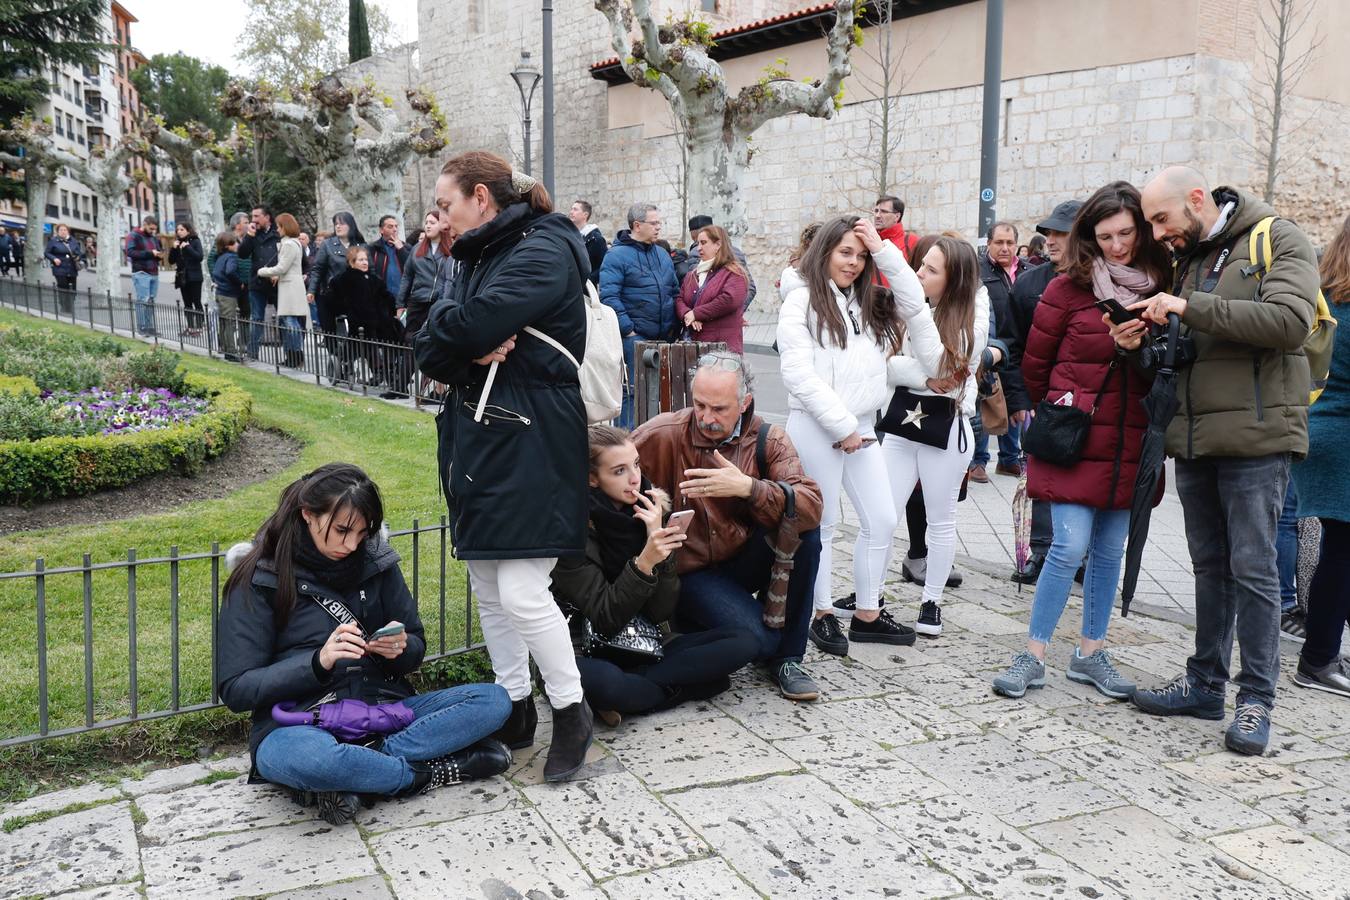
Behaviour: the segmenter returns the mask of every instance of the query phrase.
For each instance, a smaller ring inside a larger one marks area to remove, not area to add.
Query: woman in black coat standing
[[[193,337],[200,335],[204,319],[201,297],[203,284],[202,262],[204,254],[199,237],[189,224],[180,221],[175,228],[175,242],[170,252],[170,263],[176,267],[175,285],[180,291],[186,313],[187,335]]]
[[[450,388],[438,421],[440,470],[451,514],[456,557],[467,561],[494,670],[513,701],[513,712],[500,738],[515,749],[532,744],[536,722],[529,675],[529,658],[535,658],[553,710],[553,738],[544,772],[548,781],[567,779],[581,767],[593,732],[566,623],[550,593],[550,574],[559,557],[581,555],[586,545],[588,448],[585,413],[575,365],[555,348],[524,331],[529,326],[560,341],[577,360],[583,356],[586,326],[582,286],[590,268],[579,232],[567,218],[554,212],[546,189],[492,153],[468,152],[447,161],[436,184],[436,201],[458,238],[451,253],[463,266],[448,297],[436,302],[415,344],[421,370]]]
[[[44,256],[51,264],[58,291],[58,298],[62,312],[69,313],[73,312],[74,293],[79,267],[79,261],[84,255],[79,241],[73,238],[67,225],[61,224],[56,227],[55,233],[45,249]]]

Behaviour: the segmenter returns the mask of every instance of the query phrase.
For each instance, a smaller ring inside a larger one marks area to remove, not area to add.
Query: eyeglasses
[[[698,368],[714,368],[726,371],[741,371],[744,367],[742,360],[731,356],[721,356],[714,354],[706,354],[698,358]]]
[[[650,226],[659,227],[662,225],[662,221],[660,220],[653,221],[649,220],[644,220],[642,224]]]

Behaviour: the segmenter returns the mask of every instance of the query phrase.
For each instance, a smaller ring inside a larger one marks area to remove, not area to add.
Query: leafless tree
[[[1310,20],[1316,4],[1307,0],[1263,0],[1258,32],[1258,59],[1249,92],[1249,100],[1254,118],[1253,138],[1247,142],[1264,174],[1263,198],[1268,202],[1274,202],[1280,170],[1294,164],[1306,151],[1287,152],[1286,140],[1306,127],[1315,115],[1315,111],[1297,119],[1293,118],[1292,100],[1296,88],[1320,53],[1324,38],[1314,30],[1310,31]]]

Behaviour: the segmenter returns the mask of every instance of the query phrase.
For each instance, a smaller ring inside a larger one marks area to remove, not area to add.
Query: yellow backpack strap
[[[1273,252],[1271,237],[1271,229],[1276,217],[1270,216],[1262,219],[1255,225],[1249,234],[1249,265],[1243,269],[1245,275],[1255,275],[1259,280],[1268,269]]]

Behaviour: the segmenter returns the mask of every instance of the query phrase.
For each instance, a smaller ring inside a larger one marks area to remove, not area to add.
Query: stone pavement
[[[1350,896],[1350,721],[1345,700],[1291,686],[1292,654],[1287,650],[1271,749],[1262,759],[1240,758],[1221,749],[1222,723],[1150,718],[1062,677],[1071,646],[1066,638],[1052,647],[1049,683],[1022,702],[997,698],[987,682],[1023,642],[1029,597],[974,570],[949,597],[944,636],[909,649],[859,645],[847,660],[811,655],[807,664],[825,691],[819,704],[783,701],[758,673],[742,672],[723,697],[604,729],[579,780],[557,786],[540,783],[547,724],[508,776],[365,809],[353,827],[331,828],[269,786],[245,785],[243,756],[163,770],[138,781],[93,785],[42,796],[0,810],[9,832],[0,839],[0,897],[58,895],[69,898],[389,897],[824,897],[1329,898]],[[1122,670],[1148,685],[1176,674],[1191,644],[1187,627],[1164,619],[1136,615],[1113,624],[1112,639]],[[903,619],[912,618],[918,591],[904,584],[890,594]],[[1061,635],[1072,634],[1080,612],[1074,598]]]

